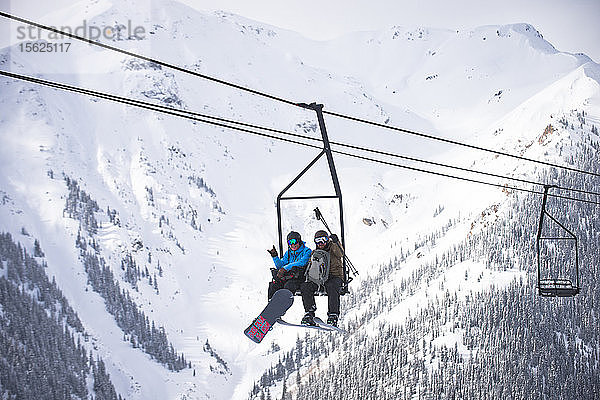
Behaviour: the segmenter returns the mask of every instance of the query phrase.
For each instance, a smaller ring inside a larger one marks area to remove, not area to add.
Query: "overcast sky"
[[[585,53],[595,61],[600,63],[600,0],[178,0],[201,10],[225,10],[276,26],[298,32],[310,38],[325,40],[356,30],[379,30],[395,25],[411,27],[417,26],[458,29],[467,29],[483,25],[526,22],[535,26],[542,35],[560,51]],[[78,2],[74,0],[0,0],[0,9],[13,12],[24,17],[39,18],[50,11]],[[142,8],[157,0],[136,0]],[[85,3],[97,0],[80,0]]]
[[[574,53],[581,51],[600,63],[600,0],[366,0],[221,0],[181,0],[187,4],[203,9],[222,9],[277,26],[299,32],[308,37],[319,39],[329,39],[350,31],[384,29],[392,25],[417,26],[459,29],[466,29],[484,25],[527,22],[535,26],[542,35],[559,50]]]

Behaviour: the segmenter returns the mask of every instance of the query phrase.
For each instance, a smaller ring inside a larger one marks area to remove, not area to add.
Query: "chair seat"
[[[318,287],[320,288],[316,291],[314,293],[315,296],[327,296],[327,294],[324,288],[322,287]],[[301,292],[302,291],[298,290],[293,294],[296,296],[301,296]]]
[[[566,279],[546,279],[540,281],[538,285],[538,291],[541,296],[552,297],[571,297],[576,295],[580,292],[580,288],[573,285],[571,281]]]

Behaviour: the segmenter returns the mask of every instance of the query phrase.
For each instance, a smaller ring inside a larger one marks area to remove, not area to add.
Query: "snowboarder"
[[[272,269],[273,279],[269,284],[268,293],[268,299],[270,300],[276,291],[283,288],[287,289],[294,293],[299,289],[303,279],[305,268],[310,259],[311,249],[306,246],[298,232],[292,231],[287,235],[288,251],[285,252],[282,258],[278,258],[278,253],[274,245],[271,250],[267,250],[272,257],[276,268]]]
[[[323,285],[328,296],[328,314],[327,323],[337,327],[340,308],[340,294],[344,275],[342,257],[343,259],[343,253],[339,245],[339,240],[336,234],[329,236],[326,231],[320,230],[316,232],[314,237],[316,248],[313,255],[319,251],[326,251],[329,255],[328,275]],[[301,290],[305,314],[301,322],[304,325],[316,325],[314,320],[316,308],[314,294],[319,288],[318,284],[307,279],[307,281],[302,283],[300,288]]]

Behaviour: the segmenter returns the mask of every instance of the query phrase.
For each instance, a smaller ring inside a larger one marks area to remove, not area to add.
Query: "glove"
[[[278,253],[274,245],[273,245],[272,249],[266,251],[273,257],[278,257]]]
[[[287,272],[284,268],[279,268],[277,272],[277,276],[280,280],[281,279],[285,276]]]
[[[333,243],[338,243],[339,241],[339,239],[337,235],[336,234],[332,234],[331,233],[330,238]]]

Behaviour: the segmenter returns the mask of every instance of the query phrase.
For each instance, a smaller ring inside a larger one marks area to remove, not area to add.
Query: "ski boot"
[[[328,313],[327,324],[337,327],[338,325],[338,314],[332,313]]]
[[[314,320],[314,312],[306,312],[304,316],[301,321],[301,325],[316,326],[318,326],[317,325]]]

